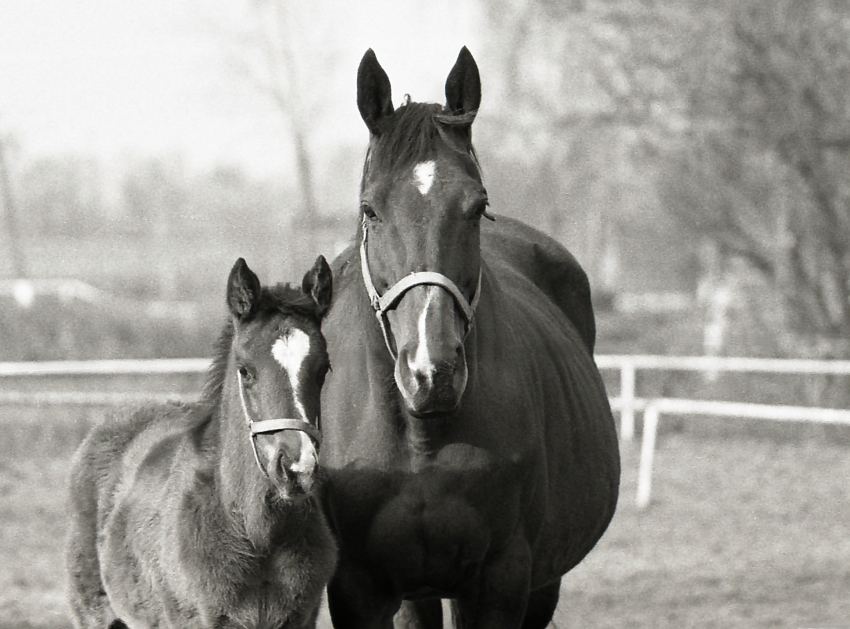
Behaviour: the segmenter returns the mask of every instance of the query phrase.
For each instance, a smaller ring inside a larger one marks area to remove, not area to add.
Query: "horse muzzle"
[[[452,413],[458,408],[467,383],[468,374],[463,345],[459,344],[449,356],[423,365],[416,363],[414,355],[403,348],[399,353],[395,369],[395,381],[404,401],[407,412],[416,418],[423,418],[443,416]]]

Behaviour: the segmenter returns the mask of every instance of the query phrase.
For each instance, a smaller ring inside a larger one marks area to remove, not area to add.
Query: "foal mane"
[[[379,167],[388,171],[403,169],[423,159],[432,149],[437,138],[442,138],[448,146],[461,153],[468,154],[478,167],[478,159],[472,146],[469,130],[476,113],[456,114],[438,104],[412,102],[401,106],[381,120],[378,133],[372,137],[364,168],[364,176],[374,159]]]
[[[281,314],[305,317],[318,324],[321,318],[316,303],[299,288],[288,284],[281,283],[271,287],[263,287],[256,311],[251,316],[251,320],[270,317]],[[215,346],[215,353],[211,363],[201,397],[201,404],[210,409],[217,407],[221,400],[230,352],[235,331],[232,317],[227,318]]]

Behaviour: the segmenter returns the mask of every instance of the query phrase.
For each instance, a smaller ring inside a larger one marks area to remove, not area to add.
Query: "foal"
[[[67,559],[71,607],[78,627],[214,627],[291,628],[314,627],[323,589],[335,569],[337,548],[315,494],[319,491],[320,393],[330,363],[320,325],[331,303],[332,273],[321,255],[304,277],[300,290],[284,284],[265,288],[240,257],[228,278],[227,301],[231,316],[223,331],[200,403],[152,406],[96,428],[79,447],[71,474],[71,517]]]

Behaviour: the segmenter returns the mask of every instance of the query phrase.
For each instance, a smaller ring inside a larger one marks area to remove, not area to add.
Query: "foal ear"
[[[302,282],[302,291],[306,294],[310,296],[317,306],[319,316],[324,317],[330,307],[332,296],[332,272],[324,256],[319,255],[315,262],[313,267],[304,275]]]
[[[243,258],[239,258],[234,265],[229,275],[227,287],[227,303],[232,315],[242,320],[249,318],[255,311],[261,295],[261,285],[259,279],[248,266]]]
[[[481,99],[481,88],[479,71],[475,60],[465,45],[461,50],[454,66],[448,76],[445,87],[445,93],[447,101],[447,108],[455,115],[468,114],[473,119],[479,107]]]
[[[373,50],[371,48],[366,51],[359,65],[357,76],[357,103],[361,116],[372,134],[379,135],[379,122],[381,118],[392,114],[394,110],[391,98],[391,86],[388,76],[379,63]]]

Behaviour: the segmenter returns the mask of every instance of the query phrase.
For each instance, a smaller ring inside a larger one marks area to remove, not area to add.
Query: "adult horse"
[[[319,324],[328,308],[332,292],[330,268],[321,256],[298,288],[282,285],[266,289],[241,258],[234,266],[228,281],[227,300],[231,316],[223,332],[200,404],[156,406],[137,411],[125,419],[100,425],[87,437],[76,456],[71,475],[71,520],[67,559],[71,606],[78,627],[295,628],[314,627],[322,592],[336,565],[336,545],[317,500],[320,393],[329,362]]]
[[[453,599],[452,614],[462,626],[536,629],[548,625],[558,602],[560,578],[587,554],[605,530],[615,511],[619,481],[619,459],[615,428],[605,390],[592,357],[595,331],[587,278],[572,256],[556,242],[515,220],[491,216],[470,130],[480,103],[479,73],[471,54],[464,47],[446,81],[447,106],[409,102],[394,110],[389,79],[370,49],[358,69],[357,102],[371,136],[361,184],[360,219],[356,242],[334,261],[335,301],[325,326],[334,370],[322,395],[327,420],[322,462],[328,471],[327,511],[341,547],[339,567],[328,588],[330,613],[336,627],[388,627],[399,608],[398,624],[441,626],[441,598]]]

